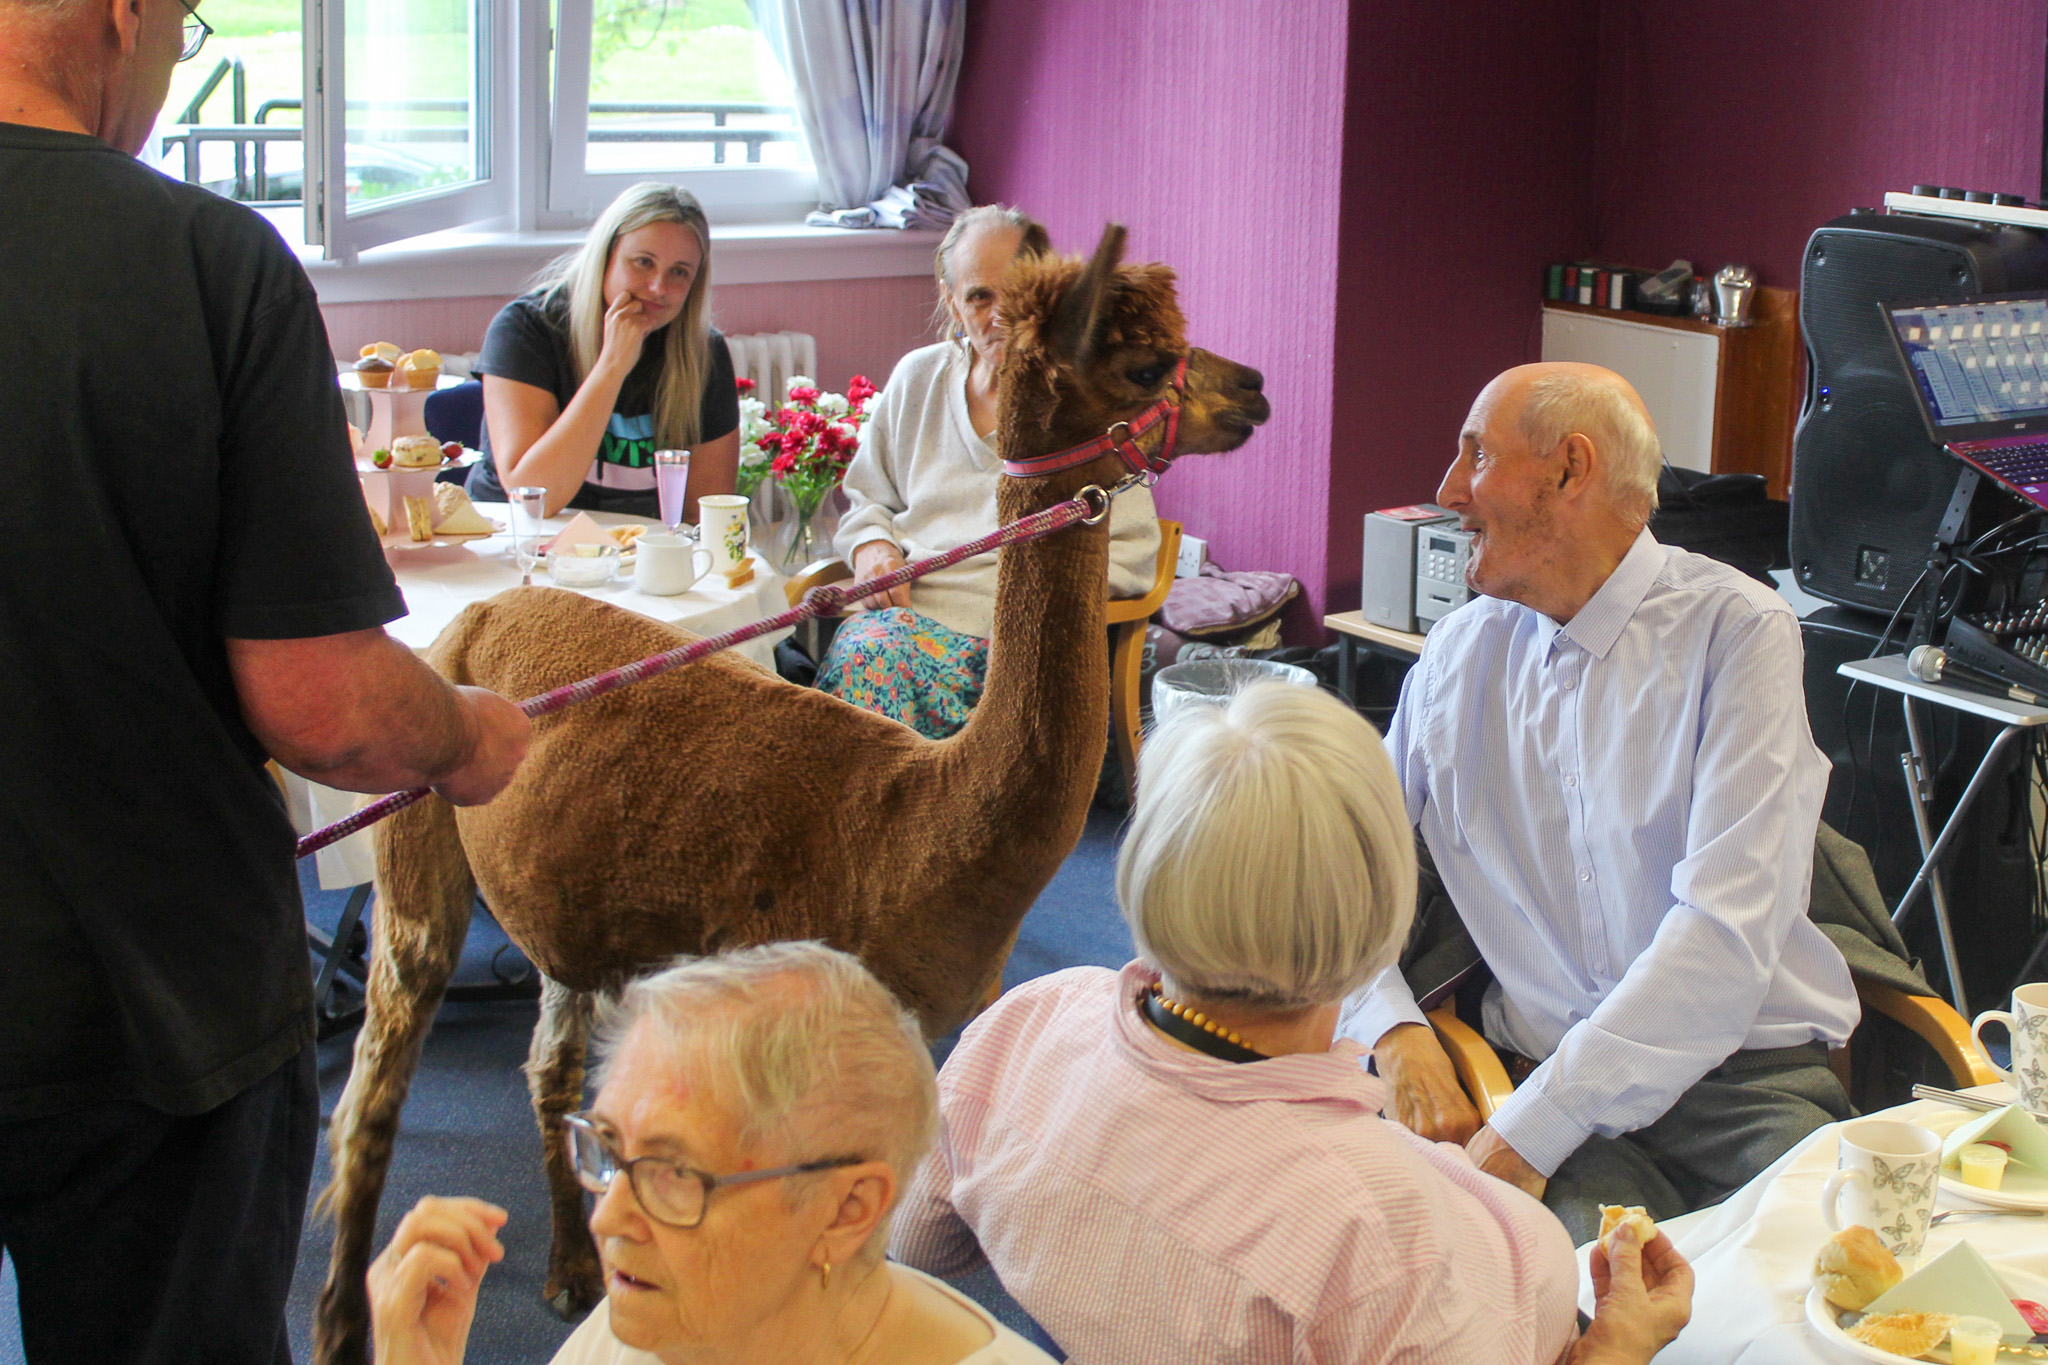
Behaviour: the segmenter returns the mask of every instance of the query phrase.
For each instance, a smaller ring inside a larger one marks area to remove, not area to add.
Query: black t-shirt
[[[405,611],[358,491],[325,330],[309,280],[277,233],[251,210],[163,176],[91,137],[0,123],[0,465],[6,472],[7,548],[0,565],[0,1119],[40,1116],[108,1100],[136,1100],[171,1113],[198,1113],[224,1102],[295,1054],[313,1035],[308,958],[290,826],[258,743],[242,721],[223,638],[302,638],[377,626]]]
[[[658,515],[652,476],[653,453],[657,445],[651,408],[653,392],[666,349],[665,329],[646,338],[640,359],[622,386],[595,459],[605,484],[586,480],[568,506],[648,516]],[[499,312],[488,329],[476,370],[548,390],[565,409],[578,388],[563,296],[546,299],[538,291],[513,300]],[[733,362],[721,333],[710,331],[708,371],[700,407],[700,440],[716,440],[738,429],[739,414]],[[472,469],[468,489],[478,500],[505,501],[505,495],[497,477],[486,423],[482,446],[485,458]]]

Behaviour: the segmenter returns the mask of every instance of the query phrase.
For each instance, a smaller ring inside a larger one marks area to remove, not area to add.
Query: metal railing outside
[[[283,98],[264,101],[250,121],[246,114],[246,75],[240,57],[222,60],[180,115],[176,131],[164,134],[160,151],[167,156],[173,147],[181,149],[185,181],[202,184],[202,147],[208,143],[231,143],[235,148],[233,199],[282,205],[300,201],[271,198],[267,150],[271,144],[302,141],[300,128],[270,126],[269,115],[281,111],[303,112],[301,99]],[[591,143],[711,144],[714,165],[726,164],[728,146],[744,146],[747,164],[760,164],[766,143],[799,140],[797,128],[735,127],[727,121],[733,117],[795,116],[793,106],[749,101],[591,101],[591,118],[709,116],[710,127],[678,127],[655,124],[589,127],[586,139]],[[378,130],[374,142],[467,143],[471,136],[467,124],[428,125]],[[394,102],[347,101],[347,110],[381,109],[423,114],[470,112],[465,99],[414,99]],[[227,77],[232,77],[233,122],[222,124],[200,123],[202,107]],[[350,143],[364,144],[372,139],[349,137]]]

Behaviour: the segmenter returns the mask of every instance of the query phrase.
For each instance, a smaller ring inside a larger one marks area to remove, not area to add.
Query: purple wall
[[[1471,397],[1494,372],[1538,356],[1540,267],[1584,255],[1653,266],[1684,254],[1703,266],[1744,259],[1770,284],[1795,287],[1802,244],[1820,222],[1918,181],[2039,194],[2047,0],[1353,0],[975,0],[953,140],[971,162],[976,198],[1014,202],[1045,219],[1062,249],[1085,252],[1110,217],[1130,225],[1134,252],[1178,267],[1193,340],[1265,370],[1276,419],[1240,454],[1181,465],[1160,487],[1161,508],[1207,538],[1224,566],[1288,569],[1304,581],[1308,598],[1289,619],[1289,639],[1308,639],[1321,612],[1356,607],[1359,522],[1366,510],[1431,496]]]
[[[1816,226],[1856,206],[1879,205],[1883,192],[1921,182],[2040,195],[2044,46],[2048,41],[2048,0],[1606,0],[1601,15],[1596,251],[1605,259],[1657,267],[1683,255],[1705,270],[1734,259],[1752,263],[1765,283],[1796,289],[1803,244]]]
[[[1542,270],[1551,261],[1583,254],[1591,245],[1590,150],[1582,133],[1593,117],[1595,0],[1434,0],[1429,4],[1358,4],[1353,10],[1346,98],[1344,179],[1333,401],[1336,433],[1330,471],[1328,609],[1357,608],[1362,517],[1374,508],[1432,499],[1474,395],[1493,374],[1538,356]]]
[[[1319,607],[1326,570],[1334,310],[1347,8],[1341,0],[1116,0],[979,0],[973,5],[953,142],[970,162],[976,199],[1012,202],[1046,222],[1060,250],[1086,253],[1108,219],[1130,227],[1132,259],[1161,259],[1177,269],[1192,342],[1264,371],[1275,417],[1243,450],[1219,459],[1189,459],[1168,474],[1156,492],[1162,511],[1212,541],[1211,556],[1227,568],[1285,569],[1300,577]]]

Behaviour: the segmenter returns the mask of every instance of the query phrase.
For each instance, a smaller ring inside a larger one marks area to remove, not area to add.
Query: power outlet
[[[1204,539],[1184,534],[1180,542],[1176,570],[1176,578],[1188,578],[1199,577],[1201,566],[1207,559],[1207,543]]]

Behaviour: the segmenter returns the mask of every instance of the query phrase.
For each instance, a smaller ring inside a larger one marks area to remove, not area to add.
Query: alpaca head
[[[1186,389],[1181,409],[1176,453],[1217,453],[1237,449],[1271,413],[1258,371],[1187,344],[1171,268],[1158,264],[1120,265],[1126,230],[1108,225],[1091,261],[1053,257],[1020,260],[1005,277],[998,299],[1006,335],[1001,381],[1004,427],[1043,453],[1092,440],[1118,421],[1130,421],[1169,391],[1179,360],[1187,359]],[[1102,456],[1119,476],[1124,470],[1115,455]],[[1147,452],[1158,449],[1158,437],[1143,442]]]

